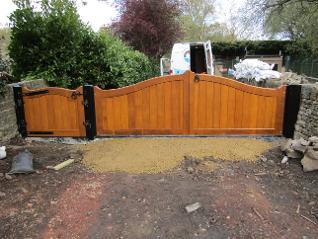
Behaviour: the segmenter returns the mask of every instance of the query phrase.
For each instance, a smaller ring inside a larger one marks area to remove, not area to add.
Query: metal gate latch
[[[78,91],[74,91],[73,93],[72,91],[71,98],[75,100],[76,100],[78,96],[83,95]]]

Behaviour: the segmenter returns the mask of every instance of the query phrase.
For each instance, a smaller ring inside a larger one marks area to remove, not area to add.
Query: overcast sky
[[[116,17],[117,13],[115,9],[112,5],[112,1],[103,2],[96,0],[87,0],[87,5],[85,6],[79,3],[78,6],[78,11],[83,21],[90,24],[94,30],[98,30],[103,24],[107,24],[111,23],[111,20]],[[0,26],[6,26],[9,22],[8,16],[9,16],[11,12],[15,10],[15,6],[12,2],[12,0],[0,0]],[[80,2],[82,1],[77,1]]]
[[[106,2],[95,0],[86,0],[87,4],[85,7],[83,4],[78,4],[78,10],[81,17],[83,21],[90,24],[96,32],[103,24],[108,24],[116,17],[117,13],[112,3],[114,1],[110,0]],[[216,19],[221,22],[226,22],[229,17],[230,17],[230,13],[235,11],[244,4],[245,0],[238,1],[234,0],[216,0]],[[14,12],[15,6],[11,0],[0,0],[0,27],[7,26],[9,22],[8,17],[13,10]]]

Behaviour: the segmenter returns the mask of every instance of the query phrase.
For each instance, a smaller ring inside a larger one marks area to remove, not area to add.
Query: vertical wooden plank
[[[258,98],[260,97],[254,94],[251,94],[249,105],[250,105],[249,112],[249,128],[256,128],[257,122],[257,112]]]
[[[257,122],[256,127],[262,129],[260,128],[264,128],[265,123],[264,125],[266,115],[263,113],[266,112],[266,108],[265,97],[263,96],[258,96],[257,113]]]
[[[273,128],[272,122],[273,112],[273,97],[266,97],[265,99],[266,109],[265,116],[266,114],[264,125],[267,128]]]
[[[189,134],[191,126],[190,127],[191,117],[192,117],[191,114],[190,110],[191,106],[191,94],[190,89],[194,75],[194,74],[189,71],[182,75],[183,85],[183,105],[184,103],[183,111],[183,115],[180,116],[183,118],[183,134]]]
[[[138,91],[134,93],[135,112],[135,128],[141,129],[143,127],[143,123],[142,106],[142,91]]]
[[[277,129],[276,125],[277,117],[276,118],[277,114],[277,109],[278,111],[277,107],[278,109],[277,104],[278,103],[277,100],[278,100],[277,97],[273,97],[272,99],[272,103],[273,107],[271,120],[270,123],[271,121],[271,126],[276,129]]]
[[[184,117],[183,119],[184,115],[184,86],[183,81],[176,81],[178,82],[179,96],[178,94],[179,98],[179,109],[178,113],[179,112],[178,116],[179,124],[179,129],[183,129],[184,127]]]
[[[66,130],[67,128],[67,122],[65,122],[64,117],[66,115],[68,102],[67,98],[63,97],[59,97],[60,101],[60,105],[59,109],[60,115],[59,121],[61,121],[61,128],[62,130]],[[58,107],[56,104],[55,107]]]
[[[135,99],[136,93],[131,93],[127,95],[128,103],[128,127],[129,129],[133,129],[136,128],[136,114],[138,110],[136,106]]]
[[[243,92],[239,90],[235,90],[235,122],[234,127],[236,128],[240,128],[242,127],[243,113],[244,95],[244,93]]]
[[[194,129],[198,128],[199,127],[198,122],[199,124],[198,116],[199,118],[199,88],[200,86],[198,82],[194,82],[192,85],[192,96],[190,100],[192,101],[191,107],[192,106],[191,112],[192,116],[192,122],[191,128]]]
[[[32,127],[33,119],[34,115],[33,110],[34,108],[32,102],[28,97],[25,97],[23,98],[24,102],[24,106],[26,121],[27,125],[26,126],[28,132]]]
[[[207,82],[207,87],[206,104],[206,113],[206,125],[208,128],[212,128],[213,126],[213,98],[214,94],[213,89],[213,82]]]
[[[55,129],[53,128],[57,127],[54,125],[56,124],[55,121],[56,121],[55,116],[55,111],[53,103],[57,97],[58,96],[50,95],[48,97],[47,108],[48,106],[48,112],[50,112],[50,117],[48,117],[48,123],[49,125],[48,130],[51,131]]]
[[[252,94],[244,92],[243,95],[243,105],[242,109],[243,113],[242,118],[242,126],[240,127],[244,128],[248,128],[249,126],[249,116],[250,116],[249,112],[249,108],[250,96]]]
[[[230,87],[228,89],[228,111],[227,120],[228,118],[227,127],[230,128],[234,128],[235,126],[235,104],[236,104],[235,100],[236,96],[236,90],[234,88]]]
[[[121,106],[120,97],[113,97],[113,106],[114,122],[114,130],[116,130],[120,129],[121,125]]]
[[[57,95],[52,103],[52,106],[54,110],[54,115],[55,123],[53,127],[53,129],[63,129],[62,114],[61,110],[62,112],[64,105],[63,107],[63,102],[61,101],[61,97]]]
[[[128,126],[128,96],[126,95],[124,95],[119,97],[120,101],[120,105],[121,119],[121,125],[119,129],[126,129],[130,128]],[[134,116],[135,118],[135,113]]]
[[[220,124],[221,104],[221,85],[217,83],[214,83],[214,93],[213,110],[213,128],[220,128]]]
[[[115,126],[114,120],[115,122],[114,115],[115,112],[114,107],[114,99],[112,98],[106,98],[104,99],[103,100],[103,114],[104,118],[103,123],[104,121],[103,125],[105,130],[111,130],[114,134]]]
[[[164,127],[167,129],[171,129],[172,127],[172,105],[171,88],[171,82],[168,82],[164,84],[164,100],[165,106],[164,104],[165,109],[164,122]]]
[[[165,106],[164,87],[164,83],[157,85],[157,98],[158,106],[157,111],[158,119],[158,127],[159,129],[163,129],[165,125],[165,121],[164,123],[165,117]]]
[[[43,131],[47,131],[49,127],[48,126],[48,114],[49,116],[47,104],[48,102],[48,98],[47,96],[45,97],[40,97],[42,98],[39,102],[39,110],[41,111],[41,115],[39,114],[37,115],[40,115],[41,119],[41,126],[43,130]]]
[[[41,131],[43,128],[43,112],[41,106],[40,100],[39,97],[35,97],[37,98],[33,98],[33,99],[34,115],[35,116],[34,119],[33,124],[32,124],[34,129],[37,129],[34,131]]]
[[[142,113],[143,125],[143,129],[149,129],[150,127],[150,91],[149,87],[146,87],[146,88],[142,90]]]
[[[221,85],[221,101],[220,118],[220,128],[225,128],[227,127],[228,117],[227,119],[228,113],[228,89],[229,87],[225,85]]]
[[[77,120],[77,100],[73,100],[72,102],[69,102],[67,109],[67,118],[65,118],[65,121],[67,121],[68,125],[69,128],[75,130],[79,130],[79,126]]]
[[[150,128],[153,129],[157,129],[158,127],[158,121],[157,123],[158,117],[158,110],[157,93],[157,89],[156,85],[150,87],[150,93],[149,91],[150,97],[149,103],[150,105]]]
[[[207,83],[204,79],[204,81],[201,81],[198,83],[199,85],[198,106],[198,128],[207,128],[206,122],[207,114],[206,115],[207,107],[206,101],[207,99]]]
[[[180,113],[180,90],[179,86],[178,81],[172,81],[172,118],[172,128],[175,129],[179,129],[180,127],[180,119],[179,121]]]

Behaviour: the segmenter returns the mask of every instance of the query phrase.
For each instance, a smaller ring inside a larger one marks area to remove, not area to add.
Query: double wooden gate
[[[229,134],[252,135],[282,135],[283,126],[286,86],[274,89],[256,87],[241,83],[230,79],[203,74],[197,75],[191,72],[184,73],[186,74],[154,78],[128,87],[112,90],[103,90],[97,87],[89,86],[80,87],[76,90],[59,89],[50,87],[33,91],[25,88],[15,89],[16,101],[21,100],[23,107],[17,107],[18,118],[24,119],[24,125],[20,123],[20,127],[26,136],[76,136],[83,137],[89,135],[90,139],[96,135],[100,136],[115,135],[216,135]]]

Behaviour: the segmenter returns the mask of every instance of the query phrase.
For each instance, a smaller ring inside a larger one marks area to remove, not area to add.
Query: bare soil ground
[[[34,154],[34,167],[38,172],[30,175],[17,175],[10,180],[0,177],[0,238],[153,238],[294,238],[318,238],[318,172],[304,173],[299,162],[293,161],[283,165],[279,163],[283,156],[277,146],[266,153],[267,161],[258,160],[253,162],[242,161],[236,162],[217,160],[211,154],[200,158],[188,157],[173,172],[153,174],[112,173],[94,173],[87,169],[80,161],[82,154],[75,146],[58,143],[35,142],[29,143],[22,140],[12,140],[8,146],[8,159],[0,162],[0,172],[9,172],[11,157],[26,148]],[[47,165],[53,165],[71,157],[76,158],[77,162],[57,172],[46,169]],[[185,212],[185,206],[196,202],[201,203],[202,207],[191,213]]]

